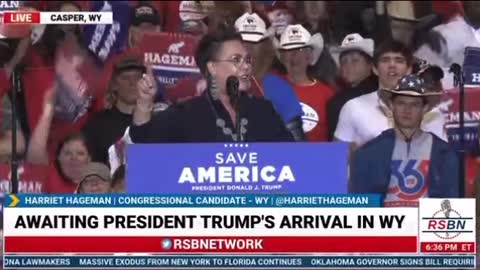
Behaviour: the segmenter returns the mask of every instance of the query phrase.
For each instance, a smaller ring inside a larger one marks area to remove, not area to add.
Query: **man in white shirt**
[[[379,135],[384,131],[393,127],[393,120],[391,111],[386,104],[384,92],[380,90],[375,92],[361,96],[351,100],[344,105],[341,111],[338,124],[334,135],[336,140],[350,143],[352,151]],[[387,41],[380,45],[375,52],[374,57],[374,72],[379,78],[379,89],[391,89],[395,88],[400,78],[411,72],[414,59],[411,51],[401,43],[396,41]],[[422,123],[422,127],[425,131],[429,131],[446,140],[446,135],[444,131],[444,118],[441,116],[434,119],[428,119],[428,122]]]
[[[436,42],[440,42],[440,50],[434,50],[430,44],[424,44],[414,53],[418,57],[426,60],[432,64],[437,65],[443,68],[449,68],[451,64],[456,63],[462,65],[464,61],[464,52],[466,47],[480,47],[480,1],[463,1],[465,13],[465,17],[458,17],[449,23],[440,25],[434,28],[433,30],[441,35],[442,40]]]

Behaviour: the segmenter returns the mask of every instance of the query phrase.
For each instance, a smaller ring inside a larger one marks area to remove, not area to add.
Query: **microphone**
[[[230,76],[227,78],[226,85],[227,95],[229,96],[231,104],[235,107],[238,100],[239,94],[239,81],[237,77],[235,76]]]
[[[465,158],[466,154],[465,145],[465,119],[464,121],[465,113],[465,79],[463,70],[461,65],[457,63],[453,63],[450,67],[449,72],[454,74],[454,86],[459,88],[459,134],[460,132],[459,146],[457,150],[459,154],[458,159],[459,168],[458,183],[459,193],[460,197],[465,197],[465,181],[464,183],[465,175]],[[467,47],[464,52],[467,53],[468,49]],[[467,59],[467,57],[464,58]]]
[[[452,63],[449,69],[450,74],[451,73],[457,73],[461,72],[461,65],[457,63]]]
[[[461,82],[462,78],[462,67],[458,63],[454,63],[450,66],[449,71],[449,73],[453,73],[454,77],[454,86],[458,86]]]
[[[449,200],[445,200],[441,202],[441,208],[444,213],[446,218],[449,218],[450,213],[452,210],[451,205]]]

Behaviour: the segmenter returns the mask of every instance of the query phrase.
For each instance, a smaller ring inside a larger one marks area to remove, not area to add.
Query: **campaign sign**
[[[194,143],[190,144],[132,144],[127,146],[127,193],[155,193],[164,194],[229,193],[233,194],[260,193],[336,194],[347,193],[347,145],[343,143],[239,143]]]
[[[465,88],[465,98],[464,127],[465,148],[468,153],[476,155],[480,154],[479,141],[479,136],[478,132],[479,128],[480,110],[480,86],[476,88],[472,87]],[[446,119],[446,125],[445,127],[447,132],[449,143],[456,149],[460,149],[460,127],[459,122],[460,116],[459,109],[459,92],[457,88],[446,91],[443,104],[448,108],[445,113]]]
[[[468,47],[465,50],[465,56],[463,68],[464,69],[465,83],[466,86],[471,86],[480,87],[480,48]]]
[[[139,49],[144,56],[144,62],[150,64],[160,90],[159,90],[157,99],[161,99],[170,95],[167,91],[172,88],[178,83],[180,79],[190,76],[199,75],[200,72],[195,62],[194,55],[198,39],[192,35],[188,35],[172,33],[145,33],[139,43]]]
[[[113,16],[113,24],[108,24],[86,25],[83,29],[83,41],[85,46],[102,62],[106,62],[110,57],[121,53],[126,45],[128,35],[130,13],[130,7],[127,1],[91,1],[92,3],[91,11],[96,12],[112,12]]]
[[[44,193],[46,190],[46,182],[48,178],[49,168],[48,166],[28,164],[23,163],[19,165],[17,172],[17,179],[19,180],[18,187],[18,193]],[[5,163],[0,163],[0,195],[10,193],[11,189],[11,178],[12,174],[10,165]]]
[[[467,47],[465,50],[465,58],[463,68],[463,72],[465,80],[465,100],[464,127],[465,149],[469,154],[480,155],[480,146],[478,142],[479,138],[480,102],[480,48]],[[461,132],[459,123],[460,115],[460,105],[459,103],[460,95],[459,87],[445,90],[444,101],[441,105],[442,110],[446,116],[446,128],[449,141],[452,146],[457,149],[461,148],[460,141],[460,136]],[[450,73],[446,76],[452,76]]]

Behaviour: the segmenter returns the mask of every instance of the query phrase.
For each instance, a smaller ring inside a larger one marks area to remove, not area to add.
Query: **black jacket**
[[[91,149],[91,153],[92,161],[108,164],[109,162],[108,151],[109,147],[118,141],[124,134],[126,129],[132,123],[132,115],[127,114],[120,112],[115,106],[111,109],[104,110],[98,113],[91,119],[87,123],[83,130]]]
[[[328,132],[329,140],[333,139],[334,134],[339,118],[340,113],[343,106],[345,104],[350,100],[359,96],[373,92],[378,89],[378,78],[374,75],[372,75],[361,82],[358,86],[345,89],[338,93],[327,102],[327,114]]]
[[[228,114],[219,101],[215,101],[207,94],[202,96],[193,98],[185,102],[174,105],[165,111],[155,114],[149,122],[140,126],[131,125],[130,130],[130,137],[134,143],[156,143],[179,142],[229,142],[233,141],[232,137],[224,134],[221,129],[217,125],[217,116],[225,120],[226,126],[234,130],[233,125]],[[287,130],[279,115],[275,111],[270,102],[264,99],[261,99],[245,96],[240,97],[240,117],[248,119],[247,130],[244,141],[251,142],[282,142],[293,141],[292,135]]]

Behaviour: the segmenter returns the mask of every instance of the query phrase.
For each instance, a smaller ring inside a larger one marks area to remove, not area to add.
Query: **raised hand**
[[[146,123],[150,121],[153,109],[154,104],[154,100],[157,89],[151,66],[147,64],[147,72],[143,76],[137,83],[137,99],[136,106],[133,117],[133,123],[136,125],[141,125]]]
[[[137,84],[137,91],[138,96],[137,101],[137,108],[143,111],[146,110],[150,110],[153,106],[155,96],[157,89],[155,81],[152,70],[150,64],[147,67],[147,72],[143,75],[142,79],[139,80]]]
[[[51,88],[47,90],[44,96],[43,103],[43,111],[44,113],[49,115],[53,115],[55,107],[55,103],[57,90],[57,86],[55,83]]]

